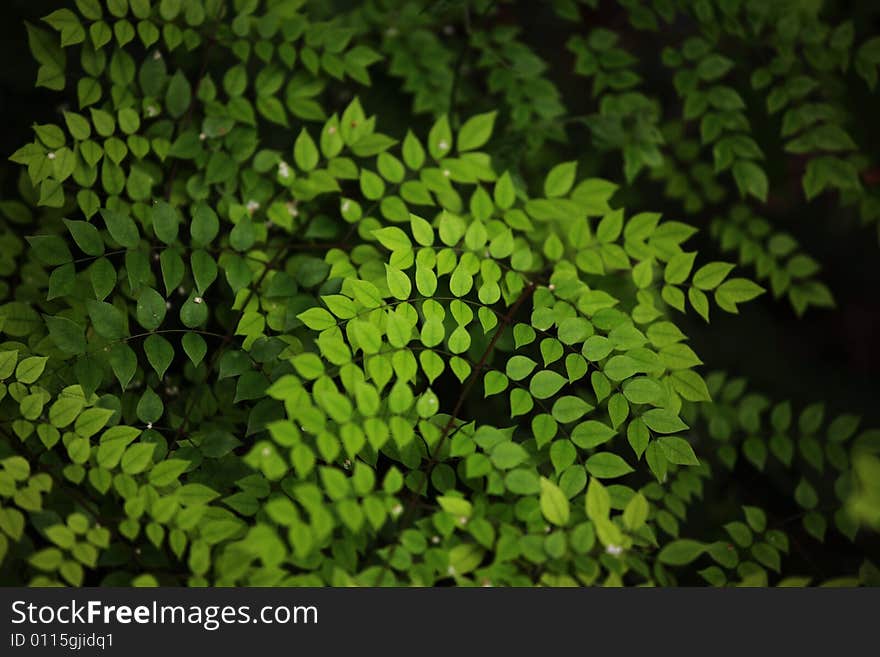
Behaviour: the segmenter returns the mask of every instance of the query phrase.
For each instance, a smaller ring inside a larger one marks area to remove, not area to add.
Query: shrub
[[[554,69],[524,37],[521,2],[378,0],[354,4],[297,0],[76,0],[26,27],[40,86],[59,93],[65,110],[34,127],[33,139],[10,157],[20,168],[18,198],[3,200],[3,303],[0,307],[0,571],[3,583],[137,585],[607,585],[877,583],[877,568],[863,558],[878,520],[877,431],[862,431],[857,415],[826,416],[823,404],[790,405],[747,390],[747,380],[704,370],[684,331],[738,309],[768,289],[800,312],[834,303],[814,261],[790,234],[762,218],[773,186],[768,158],[802,162],[800,204],[825,194],[876,222],[878,198],[859,180],[872,158],[849,134],[848,88],[876,84],[880,41],[851,22],[827,23],[815,3],[711,0],[610,3],[613,27],[594,27],[596,0],[558,0],[540,5],[571,38],[545,44],[583,79],[573,94],[555,84]],[[832,573],[803,572],[794,540],[824,540],[853,542]],[[634,191],[657,183],[688,222],[654,213]],[[769,504],[728,493],[730,477],[767,482]],[[578,125],[590,140],[575,160],[560,153]],[[763,142],[752,132],[756,119],[780,128]],[[649,48],[665,30],[661,62]],[[373,77],[394,93],[371,92]]]

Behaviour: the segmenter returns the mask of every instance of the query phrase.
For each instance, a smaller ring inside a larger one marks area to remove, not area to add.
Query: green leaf
[[[572,161],[555,165],[550,171],[547,176],[544,183],[544,194],[549,198],[554,198],[564,196],[572,189],[575,179],[577,167],[577,162]]]
[[[65,241],[59,235],[38,235],[26,238],[36,257],[45,264],[51,266],[65,264],[73,259],[69,249]]]
[[[123,247],[132,248],[137,246],[140,240],[139,232],[135,223],[127,214],[107,209],[102,209],[101,213],[107,228],[112,238]]]
[[[683,398],[689,401],[699,402],[704,401],[711,401],[711,397],[707,385],[701,376],[692,370],[677,370],[671,373],[670,378],[674,388]]]
[[[315,307],[307,310],[297,315],[297,318],[310,329],[319,331],[336,326],[337,321],[326,309]]]
[[[672,257],[667,264],[664,273],[664,279],[666,283],[675,285],[683,283],[687,278],[691,270],[696,256],[696,252],[682,252]]]
[[[149,480],[152,485],[160,487],[168,485],[176,481],[181,474],[189,467],[190,463],[188,460],[180,459],[169,459],[156,464],[150,471],[149,476]]]
[[[674,433],[688,429],[688,427],[679,417],[676,413],[667,409],[656,408],[646,411],[642,414],[641,418],[648,427],[648,428],[657,433],[666,434]]]
[[[424,219],[413,214],[410,214],[410,224],[413,237],[418,244],[429,247],[433,245],[434,239],[434,231],[430,224]]]
[[[124,473],[131,475],[140,473],[146,470],[152,462],[152,458],[156,447],[156,443],[136,443],[127,448],[121,458],[121,466]]]
[[[319,160],[320,155],[313,140],[307,131],[303,128],[294,143],[294,159],[298,167],[304,171],[310,171],[315,168]]]
[[[70,9],[65,8],[56,10],[43,18],[44,21],[60,32],[61,38],[61,46],[64,47],[74,44],[80,43],[85,40],[85,32],[79,19]]]
[[[188,109],[191,103],[192,93],[191,86],[185,75],[181,71],[177,71],[171,78],[165,96],[165,105],[170,115],[174,118],[180,118]]]
[[[419,170],[423,165],[425,157],[424,149],[419,141],[412,132],[408,131],[402,145],[402,153],[404,161],[409,168],[413,170]]]
[[[591,476],[601,479],[605,479],[616,478],[627,474],[633,472],[633,468],[624,460],[619,456],[610,452],[600,452],[593,455],[586,461],[585,466]]]
[[[505,470],[511,469],[521,464],[528,458],[528,454],[524,448],[516,442],[505,441],[496,445],[491,451],[490,458],[495,467]]]
[[[86,341],[84,333],[84,327],[65,317],[44,315],[50,337],[57,347],[67,354],[83,354],[86,350]]]
[[[476,115],[467,120],[462,126],[457,137],[457,147],[459,152],[463,152],[477,149],[484,145],[489,139],[492,133],[497,112],[493,111],[487,113]]]
[[[715,299],[717,304],[723,309],[734,314],[738,312],[736,304],[752,300],[764,292],[764,288],[747,279],[741,278],[734,278],[721,283],[719,287],[715,290]]]
[[[635,493],[625,507],[622,515],[624,524],[628,530],[635,531],[641,528],[645,523],[648,517],[649,507],[647,500],[641,493]]]
[[[96,333],[106,338],[116,340],[124,338],[127,334],[126,318],[120,310],[114,306],[108,303],[94,300],[87,300],[86,305],[90,319]]]
[[[381,244],[392,252],[404,251],[412,250],[412,244],[409,238],[404,231],[399,228],[393,226],[374,230],[372,233]]]
[[[739,160],[734,164],[732,169],[739,192],[744,197],[749,194],[761,201],[766,202],[769,184],[765,173],[758,165],[751,161],[747,160]]]
[[[154,203],[150,210],[151,219],[154,232],[159,239],[166,244],[172,244],[176,242],[180,220],[178,211],[166,202],[161,200]]]
[[[570,516],[570,508],[569,501],[559,487],[545,477],[540,477],[540,483],[541,489],[539,501],[541,511],[545,519],[552,524],[559,526],[565,526],[569,522]]]
[[[680,465],[699,465],[699,461],[696,456],[690,444],[682,438],[674,436],[664,436],[657,440],[664,455],[669,462]]]
[[[681,539],[669,543],[662,548],[657,557],[661,563],[673,566],[681,566],[692,562],[705,552],[708,546],[700,542],[688,539]]]
[[[702,290],[708,291],[713,290],[721,284],[734,267],[732,264],[721,262],[713,262],[700,267],[694,274],[692,281],[693,285]]]
[[[611,508],[611,502],[609,493],[599,480],[591,477],[585,498],[587,516],[595,522],[608,519]]]
[[[576,426],[571,433],[571,440],[577,445],[583,449],[590,449],[605,443],[611,439],[617,433],[614,429],[596,420],[588,420]]]
[[[44,370],[49,357],[37,356],[33,356],[21,360],[18,364],[15,370],[15,375],[18,382],[26,384],[31,384],[37,381]]]
[[[161,380],[173,360],[174,354],[174,348],[168,340],[157,334],[148,335],[144,342],[144,350],[148,361],[156,372],[160,380]]]
[[[444,114],[434,123],[428,134],[428,150],[433,159],[438,161],[448,156],[452,152],[453,146],[453,142],[452,135],[448,121],[447,116]]]
[[[538,399],[548,399],[554,395],[567,383],[567,379],[554,371],[548,370],[542,370],[534,375],[531,379],[529,389],[532,395]]]
[[[190,359],[194,366],[198,366],[204,358],[207,352],[207,345],[203,337],[195,333],[189,332],[184,335],[181,342],[185,353]]]
[[[71,234],[78,247],[86,254],[92,256],[99,256],[104,254],[104,244],[99,232],[92,224],[84,221],[76,221],[64,219],[64,222]]]
[[[404,300],[408,299],[412,290],[412,284],[408,276],[398,269],[386,264],[386,280],[390,291],[393,297],[397,299]]]
[[[146,287],[139,293],[136,306],[136,317],[139,324],[146,330],[154,330],[160,326],[165,318],[166,310],[166,301],[160,294],[151,288]]]

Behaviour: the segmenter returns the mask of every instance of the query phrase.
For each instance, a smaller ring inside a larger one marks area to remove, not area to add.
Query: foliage
[[[34,138],[10,157],[21,167],[17,198],[3,199],[3,302],[0,308],[0,571],[3,583],[138,585],[607,585],[877,583],[878,572],[868,559],[821,579],[789,568],[790,521],[748,499],[725,499],[718,484],[745,461],[802,509],[795,517],[813,541],[833,532],[852,542],[878,526],[877,461],[880,433],[862,430],[854,415],[839,415],[823,429],[824,406],[792,407],[746,391],[746,380],[700,374],[702,360],[688,344],[686,318],[734,314],[768,288],[800,311],[834,303],[815,262],[788,231],[759,216],[772,188],[763,145],[752,133],[751,90],[763,90],[767,117],[781,114],[784,151],[806,158],[802,182],[806,200],[833,191],[874,221],[876,200],[858,179],[870,158],[849,135],[842,86],[850,67],[874,88],[880,41],[860,36],[852,22],[829,26],[810,3],[618,1],[637,34],[687,17],[694,34],[662,51],[668,78],[638,72],[644,63],[611,28],[583,29],[582,17],[599,3],[556,0],[551,7],[579,30],[560,46],[572,51],[575,74],[591,79],[595,113],[571,116],[550,67],[511,22],[512,2],[371,0],[346,8],[302,0],[77,0],[26,26],[39,86],[63,94],[68,104],[57,120],[34,125]],[[588,161],[558,155],[568,125],[588,127],[597,153],[622,157],[624,187],[595,174]],[[684,222],[625,201],[630,189],[655,179],[695,222]],[[372,81],[389,76],[407,96],[389,115],[373,114]],[[767,64],[753,70],[732,53],[757,43]],[[709,500],[721,503],[710,522],[691,522]]]

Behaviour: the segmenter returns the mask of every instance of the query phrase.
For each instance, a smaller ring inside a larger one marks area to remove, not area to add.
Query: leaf
[[[452,134],[449,125],[447,116],[444,114],[437,119],[431,128],[428,135],[428,150],[432,158],[438,161],[448,156],[452,151],[453,145]]]
[[[189,467],[190,463],[188,460],[180,459],[168,459],[157,464],[151,469],[148,477],[151,484],[159,487],[166,486],[176,481],[181,474]]]
[[[642,414],[641,418],[648,427],[657,433],[666,434],[674,433],[688,429],[688,426],[681,420],[677,414],[667,409],[651,409]]]
[[[192,91],[191,86],[185,75],[181,71],[177,71],[171,78],[165,96],[165,105],[170,115],[174,118],[180,118],[188,109],[191,103]]]
[[[61,39],[60,42],[62,47],[80,43],[85,40],[85,32],[79,19],[70,9],[65,8],[54,11],[43,18],[44,21],[60,32]]]
[[[692,268],[696,256],[696,252],[682,252],[672,257],[667,264],[664,273],[664,279],[667,284],[681,284],[686,280]]]
[[[434,231],[430,224],[424,219],[413,214],[410,214],[410,224],[412,233],[414,238],[417,243],[423,246],[432,246],[434,241]]]
[[[194,366],[198,366],[204,358],[207,352],[207,345],[203,337],[196,333],[189,332],[184,335],[181,342],[185,353],[190,359]]]
[[[617,433],[614,429],[601,422],[594,420],[588,420],[578,425],[571,433],[571,439],[575,444],[583,449],[590,449],[598,446],[610,440]]]
[[[624,524],[628,530],[635,531],[641,528],[645,523],[647,519],[649,511],[649,506],[645,497],[641,493],[637,493],[631,497],[624,510],[622,515]]]
[[[713,262],[700,267],[694,274],[692,278],[692,282],[698,289],[706,291],[712,290],[719,286],[733,269],[735,265],[722,262]]]
[[[748,279],[740,278],[734,278],[726,281],[719,286],[715,291],[715,299],[717,304],[723,309],[734,314],[738,312],[736,304],[749,301],[764,293],[765,289]]]
[[[524,448],[517,443],[509,441],[505,441],[496,445],[491,451],[490,458],[495,467],[505,470],[511,469],[521,464],[528,458],[528,454]]]
[[[699,461],[696,456],[690,444],[682,438],[674,436],[665,436],[657,440],[664,455],[669,462],[680,465],[699,465]]]
[[[706,544],[696,541],[688,539],[681,539],[669,543],[662,548],[657,557],[660,562],[672,566],[680,566],[688,564],[696,559],[705,552],[708,547]]]
[[[115,412],[111,409],[97,408],[90,408],[82,412],[76,419],[74,430],[80,437],[89,438],[102,429]]]
[[[131,475],[140,473],[146,470],[151,464],[156,445],[155,443],[145,443],[139,442],[128,447],[122,456],[121,462],[121,466],[124,473]]]
[[[106,338],[116,340],[124,338],[127,334],[126,319],[122,312],[117,308],[109,303],[93,300],[87,300],[86,305],[90,319],[96,333]]]
[[[18,364],[15,370],[15,375],[18,382],[26,384],[31,384],[37,381],[44,370],[49,357],[33,356],[21,360]]]
[[[180,219],[178,211],[166,202],[161,200],[154,203],[150,210],[150,214],[154,232],[159,239],[166,244],[173,244],[177,239],[178,230]]]
[[[135,223],[127,214],[107,209],[102,209],[101,214],[107,228],[112,238],[123,247],[132,248],[137,246],[140,240],[139,232]]]
[[[398,269],[386,264],[386,280],[390,291],[393,297],[397,299],[404,300],[408,300],[412,290],[412,284],[408,276]]]
[[[393,252],[407,251],[412,249],[412,244],[408,236],[399,228],[393,226],[374,230],[372,233],[380,243],[388,249]]]
[[[52,266],[65,264],[73,259],[69,249],[65,241],[59,235],[37,235],[26,238],[36,257],[45,264]]]
[[[554,371],[548,370],[542,370],[534,375],[531,379],[529,389],[532,395],[538,399],[548,399],[554,395],[567,383],[567,379]]]
[[[497,112],[493,111],[487,113],[476,115],[467,120],[462,126],[457,137],[457,147],[459,152],[464,152],[477,149],[484,145],[489,139],[492,133]]]
[[[174,349],[170,342],[159,334],[153,334],[146,337],[144,344],[144,350],[148,361],[156,372],[160,380],[161,380],[172,361],[174,356]]]
[[[628,464],[619,456],[610,452],[600,452],[593,455],[586,461],[585,466],[591,476],[601,479],[605,479],[616,478],[627,474],[633,472],[633,468]]]
[[[585,498],[587,516],[595,522],[603,520],[607,520],[610,514],[611,506],[610,496],[607,490],[598,479],[591,477]]]
[[[337,321],[326,309],[315,307],[307,310],[297,315],[297,318],[310,329],[319,331],[333,327],[337,325]]]
[[[707,385],[701,376],[692,370],[685,369],[672,372],[670,378],[674,388],[683,398],[689,401],[699,402],[704,401],[711,401],[711,397]]]
[[[50,337],[57,347],[67,354],[83,354],[86,350],[86,341],[84,333],[84,328],[73,321],[65,317],[44,315]]]
[[[320,155],[314,142],[307,130],[303,128],[294,143],[294,159],[298,167],[304,171],[310,171],[315,168],[319,160]]]
[[[165,318],[166,310],[166,301],[160,294],[150,287],[143,288],[138,297],[136,307],[136,317],[139,324],[146,330],[154,330],[160,326]]]
[[[739,160],[734,164],[732,169],[734,176],[740,195],[744,197],[749,194],[763,202],[767,200],[768,186],[769,186],[767,177],[763,170],[754,162],[747,160]]]
[[[540,483],[541,489],[539,503],[544,518],[549,522],[558,526],[565,526],[569,522],[570,516],[570,507],[569,502],[565,495],[560,488],[545,477],[540,477]]]
[[[554,198],[564,196],[570,191],[574,184],[577,166],[577,162],[572,161],[555,165],[550,171],[547,176],[544,183],[544,194],[549,198]]]
[[[71,234],[78,247],[86,254],[92,256],[99,256],[104,254],[104,245],[98,230],[93,225],[83,221],[75,221],[64,219],[64,222]]]

